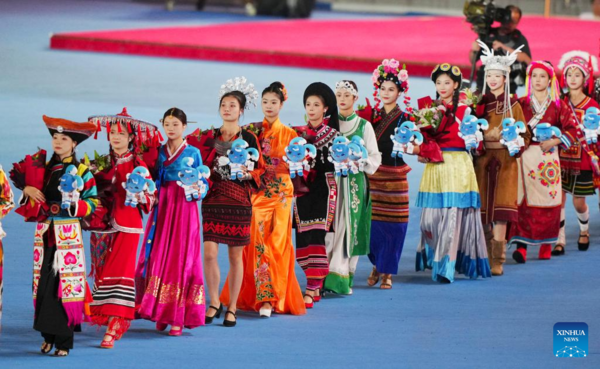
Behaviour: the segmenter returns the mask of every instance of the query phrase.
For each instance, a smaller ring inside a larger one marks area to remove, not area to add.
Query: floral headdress
[[[374,109],[378,112],[381,101],[378,95],[382,84],[386,81],[390,81],[396,84],[401,92],[404,93],[404,103],[406,106],[406,111],[412,115],[413,113],[413,109],[410,105],[410,97],[408,96],[409,84],[408,80],[409,76],[405,64],[400,69],[400,63],[394,59],[385,59],[374,71],[371,79],[375,90],[373,95],[376,102]]]
[[[288,97],[288,93],[287,89],[283,83],[281,83],[282,86],[281,91],[283,96],[283,100],[284,102],[287,101]]]
[[[530,101],[533,94],[533,90],[531,81],[531,77],[534,69],[541,69],[547,72],[550,78],[550,98],[557,106],[560,106],[560,89],[553,66],[549,62],[543,61],[534,61],[529,65],[527,69],[526,88],[526,95],[527,101]]]
[[[220,94],[220,99],[226,94],[235,91],[241,92],[245,95],[246,99],[245,109],[249,109],[252,104],[256,107],[256,102],[259,98],[259,94],[254,87],[253,83],[246,83],[248,82],[246,78],[242,76],[243,77],[235,77],[234,79],[230,79],[225,82],[225,84],[221,85]]]

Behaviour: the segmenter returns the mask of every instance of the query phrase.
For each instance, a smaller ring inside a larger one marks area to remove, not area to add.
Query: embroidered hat
[[[558,67],[562,72],[562,77],[561,81],[563,87],[568,87],[566,80],[566,76],[569,69],[574,67],[580,69],[584,76],[584,86],[588,85],[588,92],[591,96],[593,92],[594,84],[593,78],[590,78],[594,72],[598,70],[598,61],[596,57],[588,53],[589,52],[575,50],[563,54],[559,62]]]
[[[61,118],[54,118],[43,115],[43,120],[52,137],[56,133],[60,133],[68,136],[78,144],[84,141],[96,132],[96,126],[89,122],[79,123]]]
[[[534,61],[527,67],[526,88],[526,97],[529,102],[533,93],[533,89],[531,79],[532,74],[535,69],[541,69],[548,73],[550,80],[549,89],[550,87],[550,97],[553,102],[558,106],[560,105],[560,89],[553,66],[549,62],[545,61]]]
[[[97,115],[88,117],[88,121],[96,126],[94,138],[97,138],[97,134],[104,128],[107,133],[107,138],[110,133],[111,126],[114,124],[118,124],[118,129],[120,133],[123,125],[125,125],[129,134],[134,134],[135,136],[134,145],[139,146],[143,144],[147,146],[154,145],[163,140],[162,136],[156,126],[151,123],[138,119],[136,119],[129,115],[125,106],[120,114],[112,115]]]

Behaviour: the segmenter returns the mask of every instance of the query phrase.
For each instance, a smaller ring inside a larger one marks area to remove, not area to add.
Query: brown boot
[[[490,263],[491,266],[492,262],[492,248],[493,232],[493,228],[490,226],[484,226],[484,234],[486,243],[486,247],[488,256],[488,259]]]
[[[490,256],[491,262],[491,271],[493,276],[499,276],[503,275],[503,265],[506,259],[506,241],[500,241],[492,240],[491,243],[492,247],[491,258]]]

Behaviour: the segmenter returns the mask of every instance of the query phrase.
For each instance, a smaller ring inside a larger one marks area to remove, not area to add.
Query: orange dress
[[[246,128],[258,136],[266,169],[261,181],[261,186],[252,196],[251,242],[244,250],[244,273],[242,285],[237,304],[238,309],[259,311],[263,303],[270,302],[276,313],[289,313],[295,315],[304,315],[306,311],[302,293],[295,274],[295,257],[292,239],[292,207],[294,192],[287,165],[282,158],[290,141],[298,135],[293,129],[282,124],[279,119],[270,125],[265,119],[262,123],[251,124]],[[220,298],[224,305],[229,305],[230,299],[227,280]]]

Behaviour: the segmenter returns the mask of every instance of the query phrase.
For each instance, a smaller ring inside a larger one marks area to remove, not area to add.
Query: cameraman
[[[521,45],[525,45],[517,56],[517,61],[513,64],[510,76],[510,90],[511,94],[515,93],[518,86],[524,85],[527,65],[531,63],[531,52],[526,38],[517,28],[522,16],[522,12],[520,8],[514,5],[510,5],[505,8],[511,13],[510,21],[504,23],[499,27],[490,29],[490,33],[486,40],[481,40],[488,44],[496,53],[501,52],[506,55],[512,52]],[[481,47],[474,41],[470,55],[470,60],[476,63],[481,55]],[[477,89],[482,92],[484,77],[484,68],[479,68],[477,75]]]

